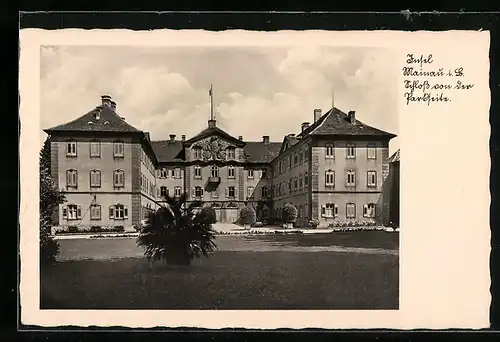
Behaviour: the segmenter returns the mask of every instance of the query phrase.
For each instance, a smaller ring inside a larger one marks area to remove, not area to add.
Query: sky
[[[101,95],[110,95],[117,104],[117,112],[136,128],[150,132],[152,140],[167,140],[170,134],[193,136],[206,127],[210,114],[209,86],[213,84],[215,114],[218,126],[234,136],[242,136],[247,141],[260,141],[263,135],[269,135],[272,141],[281,142],[287,133],[299,134],[301,122],[313,122],[313,110],[318,107],[325,112],[334,106],[345,112],[355,109],[357,120],[398,135],[397,98],[397,72],[391,50],[353,47],[318,46],[263,47],[143,47],[121,46],[45,46],[41,48],[40,66],[41,80],[41,128],[49,128],[75,119],[99,105]],[[395,152],[399,146],[397,137],[390,142],[390,153]],[[41,145],[47,136],[42,131]]]

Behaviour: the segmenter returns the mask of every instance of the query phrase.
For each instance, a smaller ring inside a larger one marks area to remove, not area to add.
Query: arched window
[[[231,146],[230,145],[227,149],[227,159],[230,160],[234,160],[235,158],[235,148]]]
[[[201,147],[197,146],[196,145],[193,149],[194,159],[202,159],[202,151]]]
[[[194,168],[194,178],[201,179],[202,177],[202,171],[200,166],[199,165],[195,165]]]
[[[335,186],[335,172],[332,170],[327,170],[325,173],[325,186],[329,186],[331,187]]]
[[[113,186],[116,188],[120,188],[124,187],[124,171],[122,170],[115,170],[113,173]]]
[[[214,165],[211,168],[211,177],[219,177],[219,170],[218,166]]]

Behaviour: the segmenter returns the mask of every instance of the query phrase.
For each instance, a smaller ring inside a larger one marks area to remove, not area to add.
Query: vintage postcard
[[[119,30],[25,30],[20,33],[21,200],[20,219],[20,292],[21,324],[45,327],[90,326],[227,328],[432,329],[488,327],[490,298],[489,160],[489,33],[469,31],[427,32],[368,31],[364,32],[304,31],[253,32],[243,31],[162,30],[146,32]]]

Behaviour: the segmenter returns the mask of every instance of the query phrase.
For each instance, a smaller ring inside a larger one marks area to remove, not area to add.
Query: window
[[[303,179],[301,175],[299,178],[299,189],[302,189],[303,185]]]
[[[176,186],[174,189],[174,195],[175,197],[179,197],[181,194],[181,188],[180,186]]]
[[[371,144],[370,143],[367,147],[367,158],[370,159],[376,159],[376,149],[375,145]]]
[[[294,164],[295,166],[298,162],[298,156],[296,152],[294,155]]]
[[[347,144],[346,153],[346,158],[349,159],[354,159],[355,157],[355,145],[353,144]]]
[[[168,198],[168,188],[165,186],[161,186],[160,189],[160,197],[166,198],[167,196]]]
[[[228,178],[235,178],[235,170],[234,166],[229,166],[228,169]]]
[[[77,188],[78,186],[78,172],[75,170],[69,169],[71,170],[67,170],[66,175],[66,186],[68,187]]]
[[[235,148],[231,147],[228,147],[227,150],[227,158],[228,160],[232,160],[235,159]]]
[[[250,169],[246,172],[248,172],[248,177],[249,179],[253,179],[254,177],[254,170]]]
[[[308,160],[308,152],[307,145],[304,150],[304,161]]]
[[[68,141],[66,147],[66,155],[69,156],[76,157],[77,155],[77,145],[76,141]]]
[[[214,198],[218,198],[218,195],[219,191],[217,187],[216,189],[214,189],[211,193],[211,197]]]
[[[113,206],[110,206],[109,209],[109,217],[113,219],[127,219],[128,217],[128,208],[125,206],[121,204],[117,204]]]
[[[374,203],[370,203],[363,206],[363,216],[366,218],[374,218],[375,216],[375,212],[376,206]]]
[[[195,189],[194,194],[196,198],[201,198],[203,195],[203,190],[200,186],[196,186]]]
[[[326,158],[333,159],[335,156],[335,152],[334,145],[332,144],[326,144],[326,155],[325,153]]]
[[[299,151],[299,162],[300,164],[303,160],[303,152],[301,148]]]
[[[72,204],[70,204],[66,207],[63,207],[63,219],[72,220],[82,219],[81,218],[81,206]]]
[[[307,187],[308,187],[309,179],[307,171],[304,176],[304,186]]]
[[[179,168],[175,168],[174,171],[174,175],[176,179],[180,179],[181,177],[181,169]]]
[[[228,186],[227,196],[230,198],[234,198],[235,196],[235,187],[231,186],[229,188]]]
[[[265,169],[261,170],[261,178],[267,178],[267,171],[268,170]]]
[[[338,216],[338,208],[335,204],[331,203],[326,203],[326,204],[322,206],[322,216],[325,217],[333,218]]]
[[[377,179],[376,175],[376,171],[368,171],[367,174],[367,186],[370,187],[376,187]]]
[[[254,191],[254,187],[253,186],[249,186],[248,188],[247,186],[247,196],[248,198],[252,198],[253,196]]]
[[[356,207],[354,203],[348,203],[346,206],[346,218],[355,218],[356,216]]]
[[[346,186],[355,186],[356,182],[356,175],[355,171],[351,170],[350,170],[346,172]]]
[[[124,142],[122,141],[115,141],[113,145],[113,156],[116,157],[124,157]]]
[[[162,168],[160,171],[160,178],[168,178],[168,170],[166,168]]]
[[[284,159],[282,162],[282,167],[281,169],[282,173],[286,172],[286,162]]]
[[[268,188],[266,187],[262,187],[261,190],[261,197],[266,198],[268,195]]]
[[[295,177],[294,182],[294,190],[296,191],[298,187],[298,181]]]
[[[90,142],[90,157],[98,158],[102,155],[101,154],[100,142],[95,140]]]
[[[195,147],[193,151],[194,151],[194,159],[202,159],[202,149],[199,147]]]
[[[101,187],[101,171],[97,170],[91,170],[90,173],[90,187],[93,188],[97,188]]]
[[[202,171],[200,166],[196,165],[195,167],[194,165],[194,178],[201,179],[202,177]]]
[[[291,154],[289,157],[289,168],[292,168],[292,158],[293,158]]]
[[[124,187],[124,171],[122,170],[115,170],[113,173],[113,185],[115,188],[119,188]],[[146,184],[148,184],[147,182]]]
[[[101,220],[101,206],[96,204],[93,204],[90,209],[90,219],[93,220]]]
[[[219,170],[218,166],[214,165],[211,168],[211,177],[219,177]]]
[[[332,170],[327,170],[325,173],[325,186],[329,186],[331,187],[335,186],[335,172]]]
[[[176,174],[175,169],[171,169],[171,177],[174,178],[176,177]]]
[[[299,206],[298,215],[299,218],[302,218],[303,216],[303,207],[301,206]]]

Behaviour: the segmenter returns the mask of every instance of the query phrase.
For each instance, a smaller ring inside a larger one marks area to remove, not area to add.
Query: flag
[[[209,91],[209,96],[212,96],[212,85]]]

